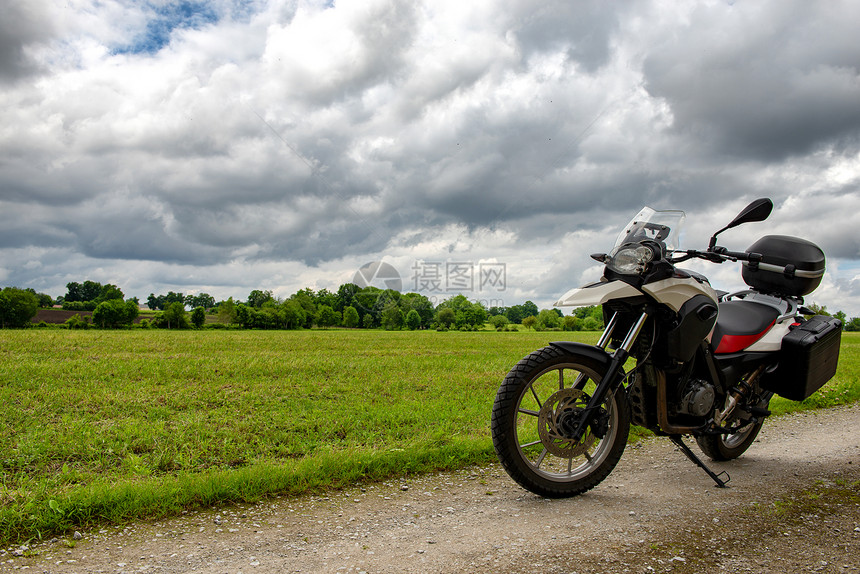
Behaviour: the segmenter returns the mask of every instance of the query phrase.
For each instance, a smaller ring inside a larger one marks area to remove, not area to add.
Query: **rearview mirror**
[[[761,198],[752,202],[748,205],[726,226],[715,233],[712,237],[707,251],[712,251],[716,244],[716,236],[726,230],[745,223],[761,221],[765,220],[770,214],[773,208],[773,202],[768,198]]]
[[[745,223],[761,221],[765,220],[770,214],[774,205],[771,200],[767,198],[762,198],[754,201],[741,211],[722,231],[739,225]]]

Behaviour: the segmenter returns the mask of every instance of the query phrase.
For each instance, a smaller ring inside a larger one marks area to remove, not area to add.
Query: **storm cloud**
[[[420,262],[501,262],[508,272],[505,289],[488,294],[510,305],[530,298],[543,307],[596,271],[587,253],[609,249],[618,228],[643,205],[687,210],[686,244],[698,247],[752,198],[770,196],[777,206],[768,223],[742,227],[724,235],[735,249],[766,233],[797,234],[820,244],[828,254],[828,276],[810,300],[860,315],[860,78],[860,46],[853,39],[860,8],[849,2],[711,2],[691,4],[516,1],[211,1],[43,0],[8,8],[0,27],[0,282],[62,295],[68,281],[94,280],[119,284],[130,297],[174,290],[243,298],[259,287],[285,297],[303,287],[336,289],[368,261],[386,260],[401,271],[405,289]],[[727,290],[741,285],[737,268],[702,268]]]

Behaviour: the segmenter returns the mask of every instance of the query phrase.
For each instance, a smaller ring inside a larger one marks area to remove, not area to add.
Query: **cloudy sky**
[[[826,279],[808,300],[860,316],[860,44],[855,40],[860,4],[846,1],[596,2],[560,0],[270,0],[4,0],[0,22],[0,283],[62,295],[69,280],[119,284],[128,297],[175,291],[245,298],[252,289],[270,289],[283,298],[304,287],[335,290],[368,261],[385,261],[401,274],[403,287],[440,299],[460,292],[496,304],[515,304],[529,299],[546,308],[569,288],[600,274],[587,254],[610,249],[619,228],[643,206],[687,211],[685,247],[705,247],[707,238],[753,198],[771,197],[776,207],[769,221],[726,231],[720,243],[740,250],[765,233],[798,235],[818,243],[829,257]],[[718,289],[742,286],[737,265],[701,266]]]

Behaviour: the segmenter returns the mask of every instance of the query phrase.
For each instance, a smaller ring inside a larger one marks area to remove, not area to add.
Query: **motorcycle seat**
[[[719,311],[716,325],[713,332],[711,343],[715,353],[720,354],[739,352],[756,342],[773,326],[780,312],[773,307],[750,301],[737,300],[720,302],[718,306]]]

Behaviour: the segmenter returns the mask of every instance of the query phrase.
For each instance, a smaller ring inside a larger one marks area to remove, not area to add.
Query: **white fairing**
[[[577,307],[601,305],[610,300],[641,296],[642,292],[628,284],[621,281],[610,281],[596,283],[580,288],[575,288],[570,290],[553,305],[557,307],[570,306]]]
[[[797,320],[793,317],[790,317],[775,325],[760,339],[748,347],[743,350],[747,352],[767,352],[780,351],[783,337],[789,332],[789,327]]]
[[[708,283],[699,281],[694,278],[671,278],[644,285],[641,289],[677,313],[686,302],[697,295],[705,295],[717,303],[718,298],[716,292]]]

